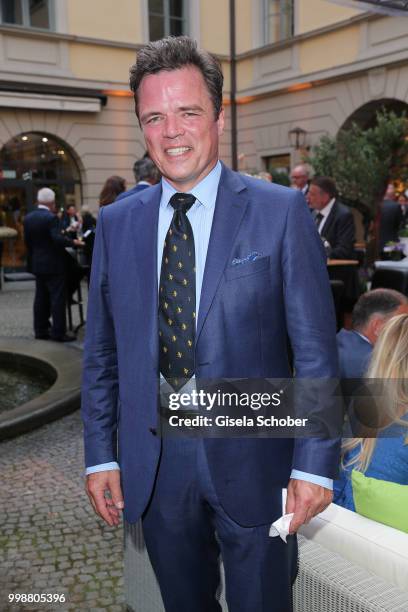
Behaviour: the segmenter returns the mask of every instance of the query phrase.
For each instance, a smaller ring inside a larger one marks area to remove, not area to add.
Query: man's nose
[[[167,116],[164,125],[164,136],[170,138],[176,138],[184,133],[184,131],[181,120],[176,116]]]

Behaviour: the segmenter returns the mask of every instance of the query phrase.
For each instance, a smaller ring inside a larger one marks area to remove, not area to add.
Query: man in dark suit
[[[337,344],[339,357],[340,373],[341,378],[362,378],[366,371],[373,348],[384,325],[391,317],[408,312],[408,301],[407,297],[395,290],[380,288],[365,293],[361,296],[353,308],[352,317],[352,330],[341,329],[337,335]]]
[[[136,185],[129,190],[122,193],[116,198],[115,203],[122,199],[140,192],[158,182],[158,172],[156,167],[150,158],[145,157],[136,161],[133,167],[133,172],[135,177]]]
[[[222,107],[223,76],[217,59],[200,49],[188,36],[159,40],[140,49],[130,75],[137,113],[149,154],[163,176],[161,183],[100,212],[94,254],[85,345],[82,408],[83,412],[87,474],[87,492],[95,511],[110,525],[118,525],[121,508],[131,524],[142,517],[144,537],[167,611],[217,612],[218,558],[221,549],[226,575],[226,594],[229,610],[288,612],[291,608],[291,585],[296,573],[296,538],[289,536],[288,543],[269,537],[270,524],[282,515],[282,486],[288,489],[286,513],[294,513],[290,526],[291,534],[332,501],[331,489],[339,461],[339,439],[318,437],[290,439],[210,438],[201,430],[196,438],[158,436],[159,391],[168,383],[177,391],[207,380],[226,378],[283,378],[291,376],[287,339],[289,335],[296,374],[300,378],[326,379],[337,375],[334,314],[323,249],[303,196],[296,191],[229,171],[218,159],[225,114]]]
[[[341,203],[336,197],[336,188],[333,180],[327,177],[314,177],[311,182],[308,193],[308,201],[310,206],[314,211],[313,217],[320,236],[327,242],[327,253],[329,258],[334,259],[352,259],[354,254],[355,230],[353,216],[349,208]]]
[[[398,241],[398,234],[403,221],[403,212],[400,205],[396,200],[394,187],[392,183],[388,185],[384,200],[381,205],[380,227],[379,234],[379,250],[382,251],[387,242],[394,241]]]
[[[65,256],[64,247],[82,246],[82,241],[75,239],[71,239],[62,235],[58,219],[55,213],[55,194],[50,188],[41,188],[38,193],[37,199],[38,207],[26,216],[24,222],[24,230],[25,240],[28,251],[29,270],[36,276],[36,289],[34,303],[34,331],[36,339],[50,339],[61,342],[73,341],[75,337],[66,333],[65,307],[66,303]],[[52,324],[50,329],[50,315],[52,319]]]

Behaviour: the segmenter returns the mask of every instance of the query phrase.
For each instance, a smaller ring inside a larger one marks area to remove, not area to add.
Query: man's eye
[[[188,117],[194,116],[197,116],[198,114],[198,113],[191,111],[187,111],[183,114]]]
[[[147,123],[157,123],[160,119],[160,117],[158,116],[153,116],[148,119]]]

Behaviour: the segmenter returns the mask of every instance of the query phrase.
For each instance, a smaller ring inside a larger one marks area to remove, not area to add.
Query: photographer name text
[[[214,418],[200,415],[194,416],[182,416],[182,414],[174,414],[169,417],[168,422],[171,427],[207,428],[215,426],[228,428],[245,427],[306,427],[307,418],[295,418],[288,416],[279,418],[274,416],[267,417],[259,415],[255,417],[249,417],[245,416],[237,418],[229,417],[225,415],[219,415]]]

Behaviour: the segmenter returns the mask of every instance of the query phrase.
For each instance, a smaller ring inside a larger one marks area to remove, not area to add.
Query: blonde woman
[[[389,424],[379,431],[377,437],[345,439],[342,446],[342,461],[340,478],[334,484],[334,503],[355,511],[351,481],[351,473],[353,469],[360,471],[369,477],[401,484],[408,485],[408,314],[392,317],[385,325],[375,346],[367,372],[367,378],[381,379],[386,381],[383,419]]]

